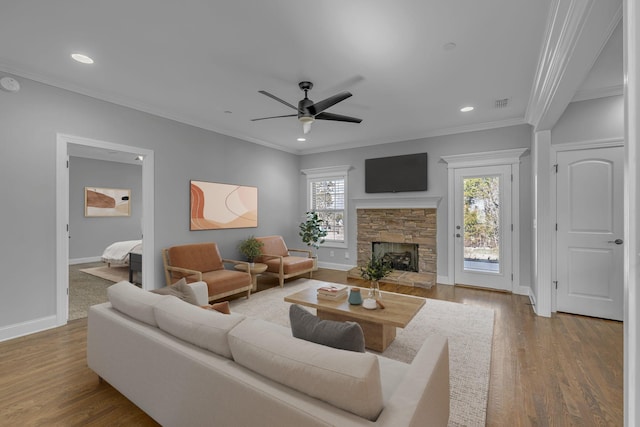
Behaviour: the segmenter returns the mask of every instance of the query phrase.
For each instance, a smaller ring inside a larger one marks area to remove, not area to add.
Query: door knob
[[[457,232],[456,237],[460,238],[458,237],[460,237],[462,236],[458,233]]]
[[[621,239],[617,239],[615,240],[606,242],[609,243],[614,243],[618,245],[619,245],[623,244],[623,240]]]

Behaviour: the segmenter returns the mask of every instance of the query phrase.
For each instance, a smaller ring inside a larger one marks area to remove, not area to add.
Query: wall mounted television
[[[398,192],[423,191],[427,191],[427,153],[414,154],[368,159],[365,160],[365,193],[371,193]]]

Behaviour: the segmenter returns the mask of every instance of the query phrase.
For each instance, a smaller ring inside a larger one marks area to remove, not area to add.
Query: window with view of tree
[[[309,181],[310,185],[310,210],[317,212],[318,216],[324,223],[327,232],[326,241],[343,242],[345,241],[345,180],[342,176],[337,178],[319,179],[314,179]]]

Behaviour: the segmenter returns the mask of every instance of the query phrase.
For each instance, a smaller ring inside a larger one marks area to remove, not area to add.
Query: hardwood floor
[[[558,313],[551,318],[536,317],[527,297],[483,290],[439,285],[429,290],[382,284],[382,290],[397,291],[414,295],[486,307],[496,310],[487,419],[488,426],[619,426],[623,424],[623,323]],[[154,421],[108,384],[101,381],[86,365],[86,319],[78,319],[63,327],[0,343],[0,425],[57,426],[105,425],[148,426],[157,425]],[[315,279],[366,286],[364,281],[346,278],[346,272],[321,269],[313,275]],[[260,277],[258,291],[277,285],[277,279]]]

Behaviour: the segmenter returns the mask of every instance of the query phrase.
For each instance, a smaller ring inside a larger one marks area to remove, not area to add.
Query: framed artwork
[[[190,185],[190,230],[202,230],[258,227],[258,196],[257,187],[234,185],[191,180]]]
[[[100,188],[95,187],[85,187],[85,217],[107,217],[130,216],[130,205],[131,189],[126,189]]]

